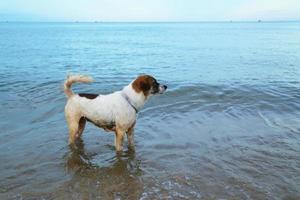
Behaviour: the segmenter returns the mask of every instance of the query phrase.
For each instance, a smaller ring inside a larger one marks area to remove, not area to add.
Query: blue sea
[[[162,23],[25,23],[1,22],[0,27],[0,140],[0,199],[279,199],[300,199],[300,22],[260,22]],[[167,93],[152,97],[139,114],[135,132],[135,152],[124,146],[124,152],[120,155],[116,154],[113,146],[114,136],[89,123],[76,150],[69,148],[67,127],[64,117],[65,96],[62,89],[63,82],[68,73],[88,74],[96,80],[91,84],[76,84],[73,88],[75,92],[106,94],[121,89],[140,74],[149,74],[168,86]]]

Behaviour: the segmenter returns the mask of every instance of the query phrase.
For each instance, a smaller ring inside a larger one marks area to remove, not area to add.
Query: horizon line
[[[68,20],[64,21],[64,20],[51,21],[43,20],[45,21],[31,20],[23,20],[25,21],[19,20],[0,20],[0,23],[217,23],[224,22],[231,23],[250,22],[300,22],[300,19],[286,20],[266,20],[258,19],[256,20],[197,20],[177,21],[111,21],[93,20],[95,21],[89,20]]]

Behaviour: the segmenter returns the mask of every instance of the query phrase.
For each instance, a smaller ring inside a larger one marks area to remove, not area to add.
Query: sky
[[[91,21],[126,22],[169,21],[226,21],[230,20],[241,21],[249,21],[264,20],[268,21],[289,20],[300,20],[300,0],[207,0],[130,0],[0,0],[0,21]]]

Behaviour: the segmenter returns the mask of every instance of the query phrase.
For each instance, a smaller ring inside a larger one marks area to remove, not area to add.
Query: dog
[[[149,75],[142,75],[138,77],[121,90],[106,95],[82,93],[74,94],[71,88],[72,84],[77,82],[84,83],[89,83],[94,81],[90,76],[76,75],[72,75],[67,77],[64,83],[64,91],[68,99],[65,108],[65,115],[69,130],[69,144],[74,146],[76,139],[81,137],[85,127],[86,121],[88,121],[101,128],[107,131],[111,131],[115,132],[115,145],[116,151],[122,151],[123,145],[123,139],[125,134],[127,135],[128,145],[132,147],[134,146],[134,127],[136,123],[138,113],[150,97],[156,94],[161,94],[165,92],[168,86],[159,84],[155,78]]]

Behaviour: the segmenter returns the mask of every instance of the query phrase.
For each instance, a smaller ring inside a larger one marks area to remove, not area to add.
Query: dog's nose
[[[166,91],[167,87],[166,84],[165,86],[164,84],[163,86]]]

